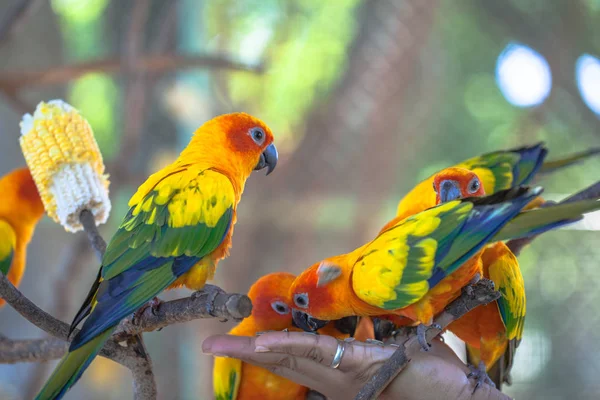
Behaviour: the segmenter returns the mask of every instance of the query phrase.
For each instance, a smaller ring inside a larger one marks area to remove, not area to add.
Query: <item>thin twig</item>
[[[99,232],[96,225],[95,219],[91,211],[87,210],[83,210],[80,214],[79,218],[82,225],[87,235],[88,239],[94,250],[98,259],[101,260],[106,250],[107,245],[102,237]]]
[[[14,90],[28,87],[60,84],[65,83],[91,72],[101,72],[109,74],[127,74],[121,59],[117,58],[109,58],[72,65],[51,67],[41,71],[7,72],[0,74],[0,88]],[[221,55],[192,55],[170,54],[153,54],[140,57],[131,67],[129,73],[145,72],[149,74],[161,74],[175,70],[197,68],[222,69],[255,73],[262,73],[264,69],[262,64],[246,64]]]
[[[448,325],[476,307],[496,300],[500,297],[500,293],[494,290],[494,286],[492,281],[485,279],[481,279],[478,283],[472,286],[473,290],[471,294],[465,291],[461,295],[461,296],[448,305],[446,309],[435,318],[434,323],[439,325],[443,329],[429,328],[426,333],[426,337],[428,342],[432,340],[444,330]],[[400,345],[394,353],[359,392],[354,400],[369,400],[376,399],[388,385],[406,366],[410,360],[412,355],[422,350],[416,335],[409,339]]]

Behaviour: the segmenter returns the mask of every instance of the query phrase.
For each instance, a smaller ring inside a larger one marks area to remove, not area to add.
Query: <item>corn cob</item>
[[[111,204],[108,195],[109,177],[104,174],[103,160],[89,123],[82,117],[76,109],[61,100],[52,100],[47,103],[42,102],[37,106],[33,115],[25,113],[20,124],[21,131],[20,144],[27,163],[49,216],[64,227],[68,231],[75,232],[83,229],[78,217],[81,211],[87,209],[93,213],[97,225],[106,222],[111,208]]]

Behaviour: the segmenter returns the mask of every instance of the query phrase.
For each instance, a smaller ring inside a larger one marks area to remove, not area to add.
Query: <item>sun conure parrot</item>
[[[213,387],[216,400],[266,400],[293,399],[304,400],[308,388],[302,386],[272,373],[266,369],[231,358],[216,357],[213,370]],[[252,314],[231,330],[228,334],[240,336],[253,336],[260,332],[285,330],[294,331],[301,331],[293,324],[291,302],[289,290],[293,281],[296,277],[289,273],[272,273],[262,277],[253,284],[248,293],[253,305]],[[348,337],[348,333],[343,333],[336,329],[334,323],[329,323],[317,332],[341,339]],[[372,329],[367,338],[374,338]],[[363,325],[359,323],[359,329]]]
[[[309,317],[298,318],[297,325],[306,330],[323,323],[351,315],[370,316],[393,314],[409,318],[417,324],[431,324],[434,315],[442,311],[481,270],[481,254],[488,243],[528,236],[567,224],[587,212],[600,209],[599,199],[554,205],[525,212],[520,212],[543,190],[520,187],[499,192],[490,196],[451,201],[414,215],[406,219],[397,219],[373,240],[350,253],[328,258],[308,268],[294,281],[291,290],[295,308],[305,312]],[[312,323],[303,323],[305,319]]]
[[[522,338],[526,309],[526,299],[524,282],[517,258],[503,242],[498,242],[486,247],[481,256],[484,277],[493,281],[501,296],[497,301],[476,308],[448,326],[447,328],[467,344],[469,364],[480,367],[471,373],[480,381],[493,382],[499,389],[502,382],[509,380],[508,376],[516,350]],[[465,197],[485,195],[483,186],[476,174],[471,171],[460,168],[449,168],[437,174],[434,178],[434,188],[438,204]],[[501,364],[494,366],[494,376],[487,377],[486,371],[490,370],[499,360]]]
[[[60,362],[36,398],[40,400],[59,399],[77,382],[121,320],[140,308],[166,288],[185,286],[193,290],[200,290],[213,275],[218,261],[227,256],[236,219],[236,210],[247,179],[253,170],[267,169],[267,175],[276,167],[277,155],[270,129],[260,120],[244,113],[234,113],[220,116],[208,121],[195,132],[190,142],[173,163],[152,175],[139,188],[129,202],[129,209],[107,247],[98,276],[71,326],[71,331],[87,316],[81,330],[73,339],[68,352]]]
[[[478,175],[483,185],[486,194],[492,194],[498,191],[530,183],[533,177],[537,174],[549,173],[561,168],[575,164],[593,155],[600,153],[600,148],[595,148],[568,156],[558,160],[545,162],[548,151],[542,142],[535,145],[488,153],[457,163],[455,167],[467,169]],[[398,205],[396,217],[405,218],[434,206],[436,202],[436,196],[432,191],[433,181],[435,173],[418,184],[402,198]],[[539,206],[540,202],[534,202],[530,207]]]
[[[0,202],[0,270],[14,285],[18,287],[25,271],[27,246],[31,239],[36,225],[44,214],[44,207],[30,172],[27,168],[20,168],[9,173],[0,178],[0,194],[3,198]],[[0,298],[0,308],[6,302]]]

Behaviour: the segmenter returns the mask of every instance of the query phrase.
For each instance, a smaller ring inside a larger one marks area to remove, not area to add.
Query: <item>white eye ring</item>
[[[275,301],[271,303],[271,305],[274,311],[281,315],[284,315],[289,314],[290,310],[288,306],[288,305],[281,301]]]
[[[248,132],[249,135],[256,144],[260,146],[264,143],[266,136],[266,135],[263,129],[259,127],[253,127],[255,128],[251,128]]]
[[[472,194],[476,192],[480,189],[480,184],[481,186],[479,179],[476,177],[474,177],[470,182],[467,189],[470,194]]]
[[[296,294],[294,297],[294,302],[297,307],[306,309],[307,307],[308,309],[308,302],[309,304],[308,296],[305,292],[301,294]]]

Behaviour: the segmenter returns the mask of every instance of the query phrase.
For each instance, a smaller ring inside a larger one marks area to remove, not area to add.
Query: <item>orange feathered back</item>
[[[2,197],[0,204],[0,219],[8,223],[15,233],[16,239],[16,247],[14,250],[12,262],[8,274],[8,278],[15,286],[19,285],[25,270],[27,245],[30,241],[37,223],[42,217],[44,213],[44,208],[36,187],[30,172],[27,168],[21,168],[15,170],[0,178],[0,193]],[[4,305],[4,300],[0,299],[0,306]]]

